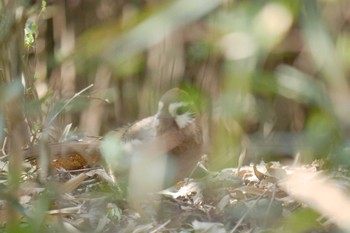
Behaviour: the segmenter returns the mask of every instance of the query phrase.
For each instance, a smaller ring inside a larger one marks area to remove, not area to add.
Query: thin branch
[[[265,192],[261,194],[255,201],[247,210],[244,214],[239,220],[236,224],[234,228],[230,231],[230,233],[234,233],[242,223],[243,221],[253,208],[264,195],[265,195],[266,191],[263,191]]]
[[[8,155],[5,150],[7,142],[7,137],[5,137],[4,140],[1,150],[1,151],[3,155],[0,159],[1,160],[7,157],[8,157]]]
[[[106,104],[110,104],[112,102],[108,99],[105,99],[98,97],[88,95],[88,96],[81,95],[81,97],[86,98],[92,100],[92,99],[94,100],[98,100]]]
[[[79,92],[74,94],[74,96],[69,99],[62,107],[60,110],[55,113],[55,114],[50,120],[48,124],[48,125],[52,124],[52,123],[63,110],[77,97],[90,88],[94,86],[94,84],[90,84],[90,85]]]

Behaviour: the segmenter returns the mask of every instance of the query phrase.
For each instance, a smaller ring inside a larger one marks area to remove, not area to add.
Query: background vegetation
[[[345,0],[318,0],[298,1],[279,0],[271,1],[208,0],[144,1],[86,0],[46,1],[2,0],[0,4],[0,117],[2,152],[0,164],[8,165],[8,173],[2,178],[0,196],[9,202],[18,199],[23,157],[22,149],[36,143],[41,139],[50,142],[58,142],[67,125],[72,124],[73,133],[94,136],[103,135],[113,129],[155,113],[158,99],[166,90],[176,86],[181,86],[199,99],[205,129],[206,149],[209,155],[210,169],[215,170],[255,162],[275,160],[286,161],[294,159],[297,154],[299,162],[310,163],[315,159],[322,159],[329,169],[347,168],[350,164],[349,146],[350,120],[350,93],[349,89],[350,55],[350,2]],[[7,229],[12,232],[18,230],[17,218],[19,206],[9,205],[5,215],[10,215]]]

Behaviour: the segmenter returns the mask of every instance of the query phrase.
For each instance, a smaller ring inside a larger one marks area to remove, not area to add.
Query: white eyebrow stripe
[[[186,112],[180,115],[178,115],[176,114],[176,110],[180,107],[189,105],[189,103],[183,102],[174,102],[176,103],[171,103],[169,106],[169,112],[172,117],[174,117],[174,119],[176,123],[180,129],[184,128],[188,125],[194,121],[194,119],[191,114],[190,112]]]
[[[184,106],[190,105],[188,103],[182,102],[174,102],[176,103],[172,103],[169,105],[169,109],[168,109],[171,116],[174,117],[176,116],[176,111],[179,107]]]
[[[159,112],[163,109],[164,105],[165,104],[161,101],[159,101],[158,104],[158,112]]]

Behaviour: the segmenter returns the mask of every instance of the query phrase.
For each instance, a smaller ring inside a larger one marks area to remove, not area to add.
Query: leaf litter
[[[349,197],[350,181],[340,172],[328,172],[320,170],[316,163],[302,166],[284,166],[277,162],[263,163],[256,165],[245,166],[238,168],[226,168],[219,172],[210,172],[205,177],[198,179],[188,179],[158,193],[144,193],[144,200],[138,200],[136,206],[131,204],[123,190],[103,168],[91,168],[69,171],[61,169],[48,178],[49,182],[45,185],[37,181],[38,169],[29,169],[23,174],[21,187],[19,204],[23,210],[21,221],[25,224],[29,224],[30,220],[35,219],[35,214],[42,212],[44,229],[53,232],[59,232],[63,229],[67,232],[198,232],[208,233],[217,232],[223,233],[234,232],[333,232],[336,228],[346,232],[350,232],[350,201]],[[6,224],[6,202],[10,201],[4,189],[0,192],[0,222],[3,228]],[[314,222],[299,228],[290,224],[301,215],[310,212],[304,220]],[[0,172],[6,174],[7,170],[3,168]],[[6,179],[0,185],[6,186]]]

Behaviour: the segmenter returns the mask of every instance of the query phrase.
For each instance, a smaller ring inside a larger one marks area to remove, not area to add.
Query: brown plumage
[[[170,148],[168,153],[171,159],[175,161],[177,168],[175,180],[180,180],[189,175],[196,165],[202,155],[203,143],[201,123],[194,105],[189,95],[185,92],[177,88],[174,88],[165,93],[159,102],[161,107],[158,111],[156,117],[159,122],[156,128],[157,134],[158,137],[167,133],[173,132],[173,135],[168,136],[170,141],[174,141],[176,137],[176,143]]]
[[[144,153],[146,157],[148,152],[155,151],[160,154],[167,154],[170,167],[167,168],[172,174],[170,179],[172,183],[180,180],[189,175],[196,165],[202,154],[203,143],[201,126],[195,106],[190,97],[186,92],[176,88],[166,92],[159,101],[158,107],[158,111],[155,115],[143,119],[133,124],[125,129],[121,137],[122,146],[125,147],[125,156],[132,156],[134,150]],[[77,141],[53,144],[49,144],[49,152],[52,156],[60,158],[69,157],[77,154],[82,156],[86,160],[87,166],[96,165],[99,161],[101,156],[99,139],[92,139],[88,141]],[[38,146],[24,150],[26,158],[35,157],[39,154]]]
[[[203,147],[202,130],[197,110],[189,95],[184,91],[178,88],[173,88],[165,93],[161,98],[158,104],[158,112],[153,116],[149,117],[137,122],[129,127],[125,132],[123,136],[123,141],[130,143],[139,144],[146,141],[144,147],[140,150],[148,151],[152,151],[151,147],[157,147],[157,154],[165,153],[168,155],[169,165],[166,169],[174,176],[169,180],[174,181],[178,181],[189,175],[195,167],[201,156]]]

